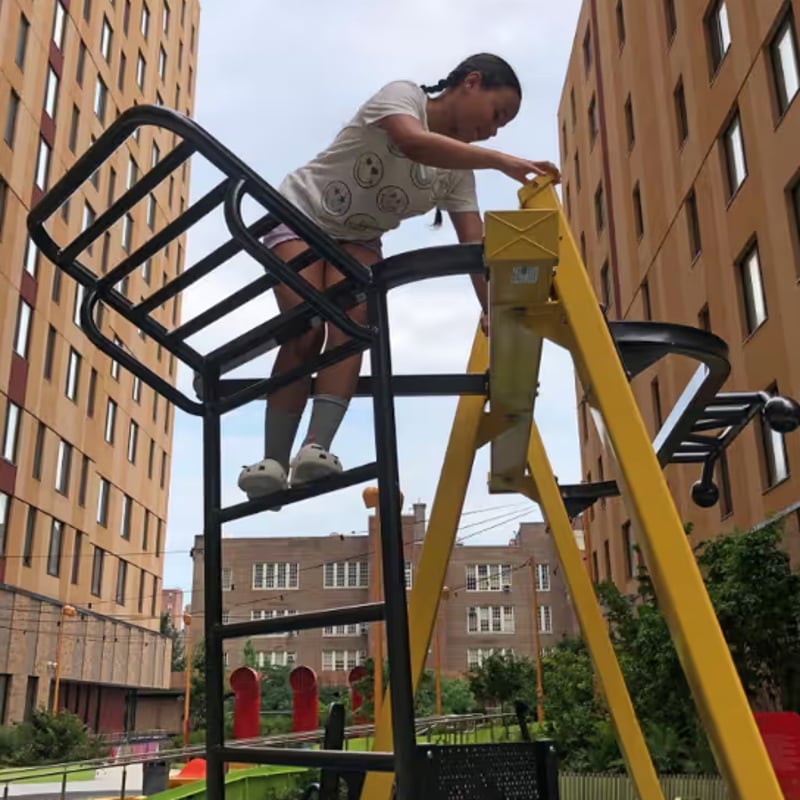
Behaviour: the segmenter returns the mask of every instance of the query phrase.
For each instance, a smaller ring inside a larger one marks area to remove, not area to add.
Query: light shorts
[[[262,243],[271,250],[279,244],[289,241],[303,239],[285,224],[280,224],[262,237]],[[365,240],[336,240],[340,243],[355,244],[365,248],[375,253],[379,259],[383,259],[382,250],[382,242],[380,238]]]

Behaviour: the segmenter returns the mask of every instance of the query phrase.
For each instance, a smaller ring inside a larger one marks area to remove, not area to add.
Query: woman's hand
[[[560,174],[558,168],[550,162],[546,161],[533,161],[503,154],[498,165],[499,170],[513,179],[521,183],[527,183],[530,179],[529,175],[541,176],[549,174],[553,175],[554,183],[560,183]]]

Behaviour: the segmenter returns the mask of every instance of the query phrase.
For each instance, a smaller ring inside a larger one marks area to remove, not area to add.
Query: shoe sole
[[[248,500],[252,500],[261,499],[272,494],[289,489],[288,485],[264,475],[253,474],[253,475],[242,477],[239,481],[239,488],[246,493]],[[277,511],[283,507],[279,506],[269,510]]]
[[[298,486],[328,477],[339,474],[344,470],[340,469],[332,469],[328,464],[312,463],[299,465],[292,473],[292,486]]]

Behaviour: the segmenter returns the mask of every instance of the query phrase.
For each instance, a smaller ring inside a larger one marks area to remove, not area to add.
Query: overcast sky
[[[195,112],[197,121],[272,184],[324,148],[361,103],[385,83],[398,78],[434,84],[467,55],[484,50],[504,56],[517,71],[524,89],[520,115],[488,145],[522,157],[558,161],[556,113],[580,4],[579,0],[500,0],[489,5],[483,0],[418,0],[329,3],[313,0],[292,4],[231,0],[202,4]],[[393,363],[396,373],[463,371],[479,312],[468,277],[424,282],[390,294]],[[191,590],[190,548],[195,535],[202,532],[201,427],[198,419],[176,412],[164,586]],[[455,399],[398,399],[397,414],[401,482],[407,510],[417,500],[431,505],[455,408]],[[546,348],[536,417],[557,475],[563,483],[581,479],[572,366],[565,352]],[[365,531],[367,520],[359,486],[286,508],[279,513],[267,512],[226,527],[225,536],[319,535]],[[514,495],[490,496],[487,491],[488,447],[478,453],[465,505],[470,543],[506,543],[521,522],[541,519],[537,506]],[[263,457],[263,403],[257,403],[223,418],[223,503],[228,504],[244,499],[236,484],[240,467]],[[372,416],[369,400],[354,400],[332,448],[348,468],[374,459]],[[258,266],[239,258],[184,295],[184,320],[262,272]],[[384,239],[385,255],[456,241],[451,226],[431,230],[432,217],[408,222]],[[277,307],[269,294],[193,342],[205,350],[274,315]],[[501,174],[481,172],[476,176],[482,210],[516,208],[517,185]],[[187,264],[193,263],[226,237],[218,216],[189,234]],[[193,162],[192,197],[197,198],[219,180],[213,168]],[[272,367],[270,354],[236,375],[262,376]],[[179,381],[184,387],[192,377],[181,371]],[[298,439],[308,426],[305,414]]]

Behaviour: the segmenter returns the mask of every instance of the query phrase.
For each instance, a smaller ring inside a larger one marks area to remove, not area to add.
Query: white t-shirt
[[[346,240],[365,240],[376,238],[398,226],[402,220],[427,213],[436,207],[449,212],[478,211],[474,174],[471,170],[450,170],[421,165],[406,158],[377,123],[388,115],[399,114],[413,115],[427,131],[426,93],[411,81],[396,81],[386,85],[360,108],[352,119],[339,133],[331,145],[307,164],[287,175],[278,190],[334,238]]]

